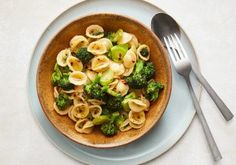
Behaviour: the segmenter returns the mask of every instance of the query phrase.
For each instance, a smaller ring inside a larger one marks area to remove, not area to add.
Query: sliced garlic
[[[67,59],[70,55],[71,57],[71,53],[70,49],[63,49],[65,50],[61,50],[58,54],[56,60],[58,65],[63,67],[67,66]]]
[[[76,71],[72,72],[69,76],[69,80],[72,84],[77,85],[82,85],[86,84],[87,80],[87,78],[86,74],[80,71]]]
[[[79,48],[84,47],[86,47],[87,46],[89,42],[88,41],[84,36],[80,35],[77,35],[73,37],[70,41],[70,47],[71,51],[76,52]]]
[[[83,65],[81,61],[77,58],[73,56],[69,56],[67,59],[67,64],[70,70],[75,71],[82,71],[83,67]]]
[[[104,55],[102,55],[100,56],[94,57],[91,61],[91,69],[94,71],[98,72],[102,72],[108,69],[110,64],[110,60]]]
[[[104,30],[101,26],[97,25],[91,25],[87,27],[86,32],[86,36],[92,38],[96,39],[101,38],[104,36]]]
[[[147,105],[142,101],[138,99],[131,99],[128,101],[129,109],[130,107],[131,111],[138,112],[145,110],[147,107]]]

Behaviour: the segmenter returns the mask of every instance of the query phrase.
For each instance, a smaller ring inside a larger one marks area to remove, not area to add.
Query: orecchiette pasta
[[[101,38],[104,36],[104,31],[102,27],[98,25],[89,25],[91,26],[87,27],[86,31],[86,35],[87,37],[96,39]]]
[[[140,45],[137,50],[137,54],[139,57],[140,58],[145,61],[148,61],[150,57],[150,50],[148,46],[144,44],[142,45]]]
[[[91,68],[93,71],[100,72],[104,71],[109,68],[110,62],[110,61],[105,55],[101,55],[101,56],[94,57],[91,62]]]
[[[70,47],[71,51],[75,52],[76,51],[80,48],[82,47],[86,47],[88,45],[88,41],[84,36],[80,35],[77,35],[73,37],[70,41]]]
[[[137,37],[133,34],[126,32],[122,29],[118,29],[116,32],[104,31],[103,27],[99,25],[91,25],[86,28],[85,34],[79,34],[74,36],[69,43],[69,48],[62,49],[57,55],[56,62],[51,79],[53,86],[53,95],[55,99],[53,106],[56,112],[60,115],[67,115],[75,123],[74,127],[77,132],[87,134],[92,132],[94,128],[99,126],[102,133],[107,136],[111,136],[117,133],[116,129],[122,132],[128,131],[132,129],[139,129],[145,125],[146,117],[145,113],[149,113],[151,102],[156,100],[150,97],[155,95],[164,87],[160,84],[160,89],[156,90],[154,95],[147,90],[150,83],[160,83],[154,81],[154,70],[148,70],[154,68],[153,64],[149,62],[151,53],[148,45],[139,43]]]
[[[67,66],[67,59],[71,54],[70,50],[69,49],[65,49],[61,51],[60,51],[57,56],[57,57],[56,61],[57,59],[57,64],[60,66],[64,67]]]

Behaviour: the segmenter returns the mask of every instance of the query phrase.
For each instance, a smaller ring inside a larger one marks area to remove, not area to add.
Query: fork
[[[192,70],[192,66],[189,59],[185,53],[182,45],[178,36],[174,33],[172,34],[174,35],[171,34],[164,37],[163,38],[173,63],[178,74],[179,74],[184,77],[185,80],[189,89],[193,102],[195,108],[199,119],[203,129],[209,146],[212,154],[215,161],[222,159],[222,158],[221,154],[213,137],[211,132],[204,115],[197,99],[190,81],[190,73]]]

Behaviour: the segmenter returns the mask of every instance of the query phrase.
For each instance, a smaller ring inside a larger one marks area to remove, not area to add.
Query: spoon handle
[[[204,115],[198,101],[194,92],[192,86],[190,82],[189,77],[186,78],[186,82],[189,89],[193,102],[195,108],[199,119],[200,121],[204,132],[209,146],[212,154],[215,161],[222,159],[222,158],[221,154],[213,137],[211,132]]]
[[[199,81],[204,87],[212,99],[215,103],[218,108],[226,121],[227,121],[231,120],[234,116],[227,106],[226,106],[222,100],[217,94],[215,91],[204,77],[201,73],[201,72],[198,71],[198,69],[195,69],[197,68],[193,66],[192,71],[193,69],[193,72]]]

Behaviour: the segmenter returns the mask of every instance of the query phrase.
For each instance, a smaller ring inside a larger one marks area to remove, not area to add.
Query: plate
[[[41,56],[48,43],[65,25],[74,20],[85,15],[97,13],[113,13],[127,15],[136,19],[150,27],[150,24],[152,16],[159,12],[163,12],[161,9],[145,1],[123,0],[115,0],[111,1],[103,0],[88,0],[77,4],[67,10],[57,17],[47,28],[42,35],[37,44],[33,53],[30,64],[28,75],[28,88],[27,90],[29,102],[34,116],[39,123],[41,128],[51,141],[54,144],[63,152],[75,159],[85,163],[92,164],[114,165],[119,164],[127,165],[144,163],[160,155],[165,152],[175,144],[181,137],[190,125],[195,113],[191,98],[186,84],[183,78],[177,74],[175,70],[172,70],[172,76],[173,80],[171,97],[169,103],[165,112],[158,124],[154,126],[152,130],[137,141],[121,147],[110,149],[96,149],[77,144],[61,134],[53,127],[44,114],[41,107],[37,96],[36,85],[36,75],[38,63]],[[194,65],[198,66],[196,55],[189,39],[182,29],[181,30],[182,37],[181,39],[191,60]],[[197,95],[200,96],[201,88],[195,79],[191,79]],[[141,8],[143,12],[139,12]]]

